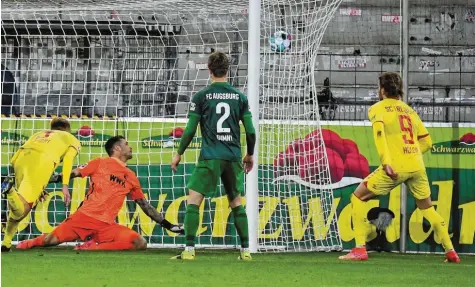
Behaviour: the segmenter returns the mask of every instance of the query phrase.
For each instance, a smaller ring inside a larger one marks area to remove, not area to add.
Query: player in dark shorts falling
[[[185,220],[186,249],[173,259],[193,260],[195,256],[195,239],[199,224],[199,207],[205,196],[214,196],[219,179],[221,178],[235,221],[235,226],[240,238],[242,247],[239,260],[252,260],[249,250],[248,223],[246,212],[241,203],[241,195],[244,189],[244,172],[249,172],[253,166],[253,154],[256,137],[246,96],[227,82],[227,74],[229,66],[229,61],[226,55],[220,52],[215,52],[209,56],[208,65],[212,84],[194,95],[190,107],[189,120],[183,135],[177,152],[172,161],[171,167],[175,172],[183,154],[195,135],[199,123],[202,135],[202,146],[199,159],[187,186],[189,190]],[[242,122],[246,131],[247,155],[242,159],[240,139],[240,120]]]

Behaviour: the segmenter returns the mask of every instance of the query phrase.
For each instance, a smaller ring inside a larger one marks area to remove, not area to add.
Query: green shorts
[[[195,191],[209,197],[214,197],[219,181],[220,177],[229,200],[232,200],[238,196],[243,194],[244,190],[244,176],[242,163],[240,162],[212,159],[214,160],[201,160],[197,163],[187,187],[191,190]]]

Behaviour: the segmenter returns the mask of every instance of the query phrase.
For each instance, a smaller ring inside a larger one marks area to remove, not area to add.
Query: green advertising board
[[[285,128],[286,134],[278,137],[285,139],[276,144],[272,137],[276,137],[277,124],[264,122],[260,129],[260,152],[264,155],[259,160],[259,236],[261,244],[283,244],[290,243],[294,246],[321,246],[335,230],[335,222],[331,220],[336,213],[338,217],[338,230],[345,250],[352,247],[354,236],[351,223],[350,195],[357,186],[357,182],[333,186],[333,198],[324,192],[315,192],[314,188],[299,181],[275,183],[274,160],[294,139],[303,138],[314,130],[315,124],[303,124],[294,129]],[[72,121],[72,131],[81,140],[82,148],[77,164],[82,164],[98,156],[106,156],[102,146],[108,138],[116,134],[125,135],[133,149],[135,157],[129,163],[129,167],[137,173],[143,188],[153,205],[173,223],[183,223],[186,197],[186,180],[191,173],[197,158],[201,141],[199,133],[184,156],[184,161],[177,174],[172,174],[169,164],[178,144],[181,130],[185,125],[185,120],[164,121],[104,120],[78,119]],[[437,210],[449,224],[449,230],[456,249],[463,253],[475,253],[475,146],[470,135],[475,133],[475,125],[426,124],[434,142],[431,150],[424,155],[434,203]],[[20,225],[19,239],[38,234],[49,232],[70,213],[76,211],[86,193],[88,184],[87,179],[74,179],[71,205],[67,212],[61,199],[61,188],[53,185],[49,186],[50,196],[36,206],[33,211]],[[201,207],[199,234],[199,245],[239,245],[226,197],[218,190],[221,195],[206,201]],[[6,173],[7,163],[14,151],[34,132],[47,128],[49,119],[3,119],[1,125],[2,174]],[[353,141],[361,154],[368,161],[369,169],[374,170],[380,162],[374,146],[371,126],[366,122],[325,122],[321,128],[337,133],[341,138]],[[407,251],[436,252],[442,251],[439,238],[435,236],[428,222],[424,220],[412,197],[408,196],[406,215],[408,224]],[[184,238],[167,232],[158,226],[131,202],[125,202],[117,221],[138,231],[153,243],[162,244],[184,244]],[[383,196],[371,201],[369,206],[388,207],[397,215],[386,233],[386,238],[394,250],[398,250],[400,237],[401,191],[398,187],[387,196]],[[367,240],[375,237],[374,230]],[[270,183],[277,185],[270,190]],[[2,200],[2,211],[6,205]]]

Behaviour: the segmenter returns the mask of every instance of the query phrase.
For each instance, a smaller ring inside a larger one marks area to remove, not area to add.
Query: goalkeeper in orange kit
[[[70,196],[68,188],[73,161],[80,149],[80,141],[70,133],[70,124],[66,119],[60,118],[56,118],[51,121],[50,130],[38,132],[31,136],[28,140],[14,155],[11,161],[11,164],[14,170],[14,177],[7,178],[6,189],[1,191],[7,195],[9,209],[8,220],[5,229],[5,233],[1,248],[2,252],[10,251],[12,239],[21,220],[28,215],[33,206],[35,206],[54,171],[62,160],[63,164],[63,171],[62,188],[65,204],[68,205],[70,201]]]
[[[368,114],[373,127],[373,134],[381,165],[360,184],[351,196],[352,214],[356,246],[349,254],[338,257],[342,260],[369,260],[365,245],[367,233],[371,230],[366,216],[368,209],[366,202],[374,197],[387,194],[400,184],[405,183],[416,200],[416,204],[424,216],[431,224],[435,232],[439,237],[446,252],[446,261],[456,263],[461,262],[454,249],[448,231],[448,226],[434,208],[431,200],[430,188],[423,160],[422,154],[430,149],[432,145],[431,137],[416,112],[402,101],[402,81],[398,73],[386,72],[379,77],[379,95],[380,101],[370,108]]]

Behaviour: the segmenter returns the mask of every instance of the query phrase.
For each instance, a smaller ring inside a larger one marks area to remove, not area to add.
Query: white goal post
[[[83,145],[77,165],[104,154],[102,146],[107,137],[117,134],[126,135],[136,154],[130,166],[137,174],[149,199],[170,221],[183,223],[186,200],[186,182],[197,159],[201,140],[198,134],[185,154],[183,168],[174,176],[169,168],[171,157],[176,150],[184,126],[191,96],[210,83],[206,58],[214,51],[222,51],[230,56],[231,64],[229,78],[230,83],[247,94],[258,135],[256,158],[259,164],[247,177],[245,202],[249,220],[251,251],[327,251],[341,249],[332,189],[352,180],[344,176],[339,147],[330,150],[325,146],[334,136],[321,129],[316,98],[315,71],[316,58],[325,30],[342,0],[252,0],[248,1],[214,0],[163,0],[107,0],[103,1],[83,0],[4,0],[2,4],[2,66],[14,76],[18,101],[12,103],[11,112],[23,115],[2,119],[2,176],[6,173],[8,160],[22,142],[35,131],[48,128],[48,120],[41,117],[63,116],[71,119],[73,130]],[[206,200],[201,209],[201,217],[197,240],[198,247],[233,248],[240,245],[228,204],[220,187],[221,196]],[[72,207],[66,211],[55,186],[47,187],[52,191],[46,202],[39,204],[20,226],[17,241],[49,231],[77,208],[84,197],[86,180],[74,180]],[[141,232],[153,247],[183,246],[184,240],[159,228],[130,202],[126,202],[118,218],[119,222]]]

